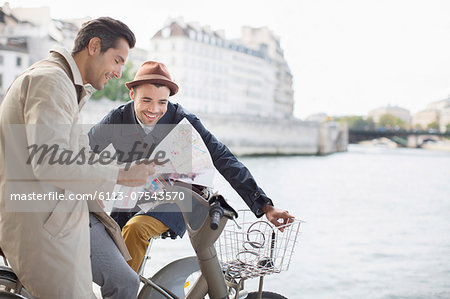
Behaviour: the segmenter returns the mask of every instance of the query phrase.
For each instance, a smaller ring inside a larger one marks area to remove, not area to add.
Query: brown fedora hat
[[[157,62],[153,61],[147,61],[141,65],[137,72],[133,81],[126,82],[125,84],[128,89],[130,89],[134,86],[140,85],[146,83],[152,83],[159,84],[167,86],[170,90],[170,96],[175,95],[178,91],[178,86],[172,79],[166,66],[162,63]]]

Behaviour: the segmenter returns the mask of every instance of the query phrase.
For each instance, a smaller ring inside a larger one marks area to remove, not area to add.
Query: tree
[[[450,134],[450,124],[449,122],[446,126],[446,132],[449,132]]]
[[[92,99],[97,100],[103,98],[107,98],[114,101],[128,101],[129,97],[129,90],[125,87],[125,82],[132,81],[134,77],[135,73],[133,65],[129,60],[126,64],[119,79],[115,78],[111,79],[105,86],[102,90],[98,90],[93,93]]]
[[[372,118],[365,119],[361,116],[345,116],[343,117],[335,118],[335,120],[342,124],[342,123],[347,122],[348,126],[349,129],[360,130],[373,130],[375,127],[375,125]]]
[[[415,124],[414,128],[418,130],[423,130],[422,126],[419,124]]]
[[[427,129],[434,129],[438,130],[439,128],[439,124],[435,121],[432,122],[427,125]]]
[[[383,114],[380,118],[379,122],[378,124],[388,129],[401,128],[405,129],[406,128],[406,124],[405,123],[402,119],[391,114]]]

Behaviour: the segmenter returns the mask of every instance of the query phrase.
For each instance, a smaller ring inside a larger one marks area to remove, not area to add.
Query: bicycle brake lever
[[[235,218],[233,217],[231,218],[235,224],[238,228],[239,229],[241,230],[242,228],[237,222]]]

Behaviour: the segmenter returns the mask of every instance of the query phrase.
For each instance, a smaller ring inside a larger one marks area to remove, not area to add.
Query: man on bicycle
[[[166,126],[178,124],[185,117],[202,138],[207,147],[216,168],[227,180],[243,199],[256,216],[260,217],[265,214],[269,221],[278,226],[286,223],[293,218],[288,212],[274,207],[272,201],[257,184],[247,168],[233,155],[229,149],[212,135],[195,115],[188,112],[180,105],[169,102],[169,97],[175,95],[178,91],[178,85],[173,81],[167,68],[164,64],[153,61],[147,61],[138,70],[133,81],[125,83],[130,92],[131,101],[113,110],[89,131],[90,145],[94,151],[99,153],[111,143],[116,151],[126,154],[119,157],[124,163],[137,158],[127,154],[138,145],[143,148],[149,149],[160,142],[169,131]],[[142,261],[149,243],[149,239],[171,229],[181,237],[186,230],[181,213],[168,208],[168,204],[162,204],[146,213],[135,210],[123,212],[114,209],[111,215],[123,228],[122,233],[132,258],[128,263],[137,272]],[[128,129],[112,129],[112,125],[126,125]],[[146,157],[139,158],[148,158],[151,154],[151,150]]]

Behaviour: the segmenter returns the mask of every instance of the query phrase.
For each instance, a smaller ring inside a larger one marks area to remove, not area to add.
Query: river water
[[[277,206],[288,210],[298,218],[306,221],[301,228],[301,235],[288,271],[265,277],[265,289],[281,293],[290,298],[450,298],[450,153],[413,149],[396,149],[355,146],[349,146],[348,152],[324,156],[248,157],[240,159],[250,170],[266,193],[272,198]],[[176,258],[193,254],[188,238],[175,240],[156,241],[152,249],[152,258],[147,265],[147,275],[151,275],[166,263]],[[235,208],[245,207],[239,197],[223,178],[216,177],[216,188],[229,199]],[[257,289],[257,280],[247,283],[248,288]]]

